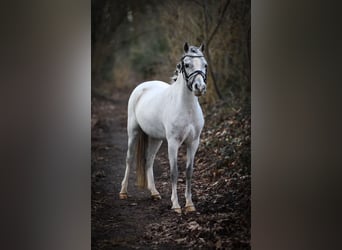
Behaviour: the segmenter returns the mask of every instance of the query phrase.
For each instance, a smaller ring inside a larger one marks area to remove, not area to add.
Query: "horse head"
[[[184,53],[181,59],[180,67],[180,71],[182,72],[187,85],[188,89],[193,92],[196,96],[200,96],[206,92],[207,67],[207,62],[203,54],[204,50],[204,46],[203,44],[199,47],[191,46],[186,42],[184,45]]]

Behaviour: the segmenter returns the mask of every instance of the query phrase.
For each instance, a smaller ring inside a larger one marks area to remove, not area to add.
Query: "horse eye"
[[[187,63],[185,63],[185,67],[188,68],[190,65]]]

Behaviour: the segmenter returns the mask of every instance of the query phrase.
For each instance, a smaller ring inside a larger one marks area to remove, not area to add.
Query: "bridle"
[[[184,55],[181,59],[181,69],[180,69],[183,74],[184,78],[185,78],[188,89],[191,91],[193,90],[192,86],[195,78],[197,75],[201,75],[205,83],[206,83],[207,78],[206,74],[208,73],[206,71],[204,74],[204,72],[200,70],[196,70],[191,73],[188,75],[185,69],[184,60],[185,57],[189,57],[194,58],[199,57],[203,57],[205,56],[195,55]],[[190,80],[189,82],[190,78],[192,78],[191,83]]]

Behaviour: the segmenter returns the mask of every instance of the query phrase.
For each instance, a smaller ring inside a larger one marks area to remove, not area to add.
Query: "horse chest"
[[[197,114],[193,112],[187,113],[189,112],[186,112],[179,114],[173,118],[171,123],[170,121],[170,127],[166,130],[168,130],[168,136],[171,137],[175,138],[177,141],[181,142],[188,141],[192,141],[199,137],[202,129],[203,127],[204,122],[202,114]]]

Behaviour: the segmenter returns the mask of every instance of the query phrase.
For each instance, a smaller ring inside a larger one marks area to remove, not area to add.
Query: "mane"
[[[182,58],[187,55],[194,56],[203,56],[203,54],[199,48],[195,46],[191,46],[190,45],[189,50],[187,53],[183,53]],[[177,81],[179,73],[181,73],[181,62],[178,62],[176,66],[176,70],[174,72],[173,76],[171,78],[171,84]]]
[[[179,63],[181,62],[177,63],[176,70],[175,69],[174,74],[171,78],[171,84],[177,81],[178,77],[178,74],[181,73],[181,63]]]

